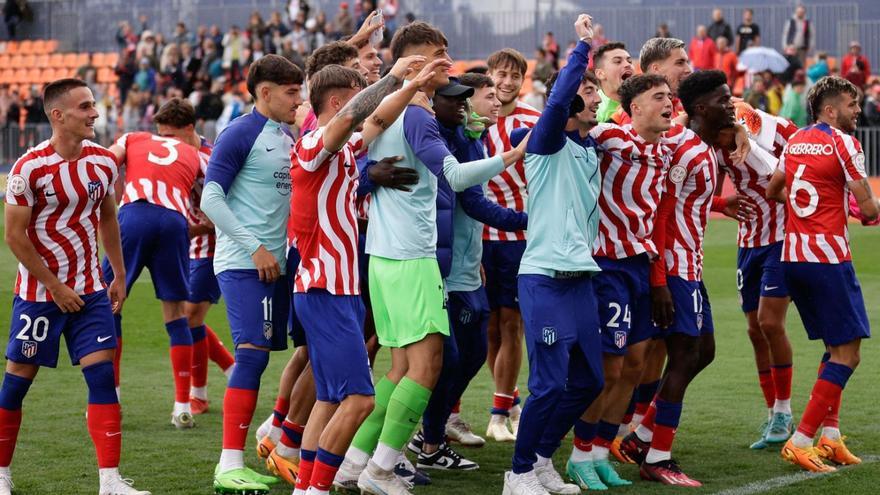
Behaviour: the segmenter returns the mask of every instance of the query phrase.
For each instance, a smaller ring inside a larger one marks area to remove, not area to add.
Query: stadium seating
[[[11,41],[0,44],[0,84],[8,84],[11,88],[21,92],[33,85],[41,85],[56,79],[73,76],[78,68],[91,63],[97,70],[97,82],[102,83],[115,83],[118,79],[113,69],[118,61],[118,54],[114,52],[100,53],[58,53],[58,40],[25,40],[18,42]]]

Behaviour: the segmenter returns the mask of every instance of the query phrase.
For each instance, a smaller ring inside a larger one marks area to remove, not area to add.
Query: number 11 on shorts
[[[272,321],[272,309],[273,301],[272,297],[267,296],[262,299],[264,321]]]

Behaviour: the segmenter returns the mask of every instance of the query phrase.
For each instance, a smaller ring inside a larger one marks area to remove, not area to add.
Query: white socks
[[[381,469],[385,471],[392,471],[400,455],[400,451],[399,451],[379,442],[372,458],[373,462]]]
[[[772,411],[775,413],[780,413],[791,414],[791,403],[790,399],[788,400],[784,400],[776,399]]]
[[[190,391],[190,395],[195,398],[202,400],[207,401],[208,398],[207,393],[207,387],[191,387]]]
[[[226,449],[222,449],[219,464],[219,472],[225,472],[230,470],[244,468],[244,463],[243,456],[244,452],[242,450]]]
[[[607,460],[609,456],[609,448],[593,445],[592,452],[592,461],[598,461]]]
[[[649,429],[642,425],[639,425],[635,431],[638,438],[644,442],[649,443],[653,440],[653,431]]]
[[[175,401],[172,414],[175,416],[185,412],[191,414],[191,406],[189,402],[184,403],[176,402]]]
[[[802,433],[797,431],[791,436],[791,441],[794,446],[800,448],[811,448],[813,444],[813,439],[808,437]]]
[[[534,465],[535,469],[536,468],[544,467],[550,463],[550,459],[545,457],[540,456],[542,455],[537,455],[537,460]]]
[[[823,427],[822,435],[834,441],[840,441],[841,435],[839,428],[833,427]]]
[[[650,464],[656,463],[662,461],[671,459],[671,452],[666,451],[662,451],[651,448],[648,452],[645,461]]]
[[[284,458],[293,460],[294,459],[298,459],[300,455],[300,449],[287,446],[282,442],[278,442],[276,445],[275,450],[278,455]]]
[[[277,446],[280,442],[281,437],[283,433],[282,427],[271,426],[268,436]]]
[[[344,456],[350,463],[360,468],[366,467],[371,455],[351,445]]]
[[[577,463],[584,462],[592,460],[592,450],[588,451],[584,451],[576,447],[574,447],[570,456],[570,461],[573,463]]]

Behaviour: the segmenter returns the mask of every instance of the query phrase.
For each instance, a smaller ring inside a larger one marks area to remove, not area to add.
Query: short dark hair
[[[511,48],[504,48],[489,55],[486,62],[490,71],[504,67],[510,67],[521,72],[524,77],[528,69],[528,64],[526,59],[523,54],[516,50]]]
[[[727,79],[725,73],[719,70],[704,70],[695,72],[683,80],[680,84],[678,91],[678,96],[685,110],[689,116],[693,115],[694,108],[698,100],[705,95],[715,90],[719,87],[727,84]]]
[[[578,95],[576,94],[569,107],[569,118],[573,117],[581,112],[586,108],[584,100]],[[598,87],[600,83],[592,70],[586,70],[583,74],[579,84],[583,84],[586,80]],[[551,75],[546,84],[546,95],[548,99],[551,94],[560,73],[560,71],[556,71]]]
[[[598,68],[603,61],[605,54],[611,51],[619,49],[627,50],[625,43],[621,42],[609,42],[599,47],[593,55],[593,64],[594,68]]]
[[[682,40],[675,38],[666,38],[656,37],[647,40],[640,50],[639,59],[640,68],[643,73],[646,73],[652,64],[659,61],[665,60],[670,57],[672,51],[680,48],[685,50],[685,44]]]
[[[343,67],[339,65],[334,64],[324,67],[310,77],[309,82],[309,101],[316,115],[321,113],[325,98],[331,91],[343,89],[362,89],[367,87],[368,83],[360,73],[353,69]]]
[[[463,85],[478,89],[495,86],[494,81],[488,76],[484,74],[474,73],[464,73],[459,78],[459,83]]]
[[[448,47],[448,41],[444,34],[437,28],[426,22],[420,21],[416,21],[399,28],[395,33],[390,44],[393,59],[396,60],[403,56],[403,54],[409,46],[428,45],[434,45]]]
[[[582,78],[581,83],[582,84],[586,81],[590,82],[598,88],[600,85],[598,78],[595,74],[593,70],[587,69],[584,74]]]
[[[668,83],[664,76],[653,74],[639,74],[631,77],[624,81],[618,90],[618,94],[620,97],[620,103],[626,113],[631,116],[631,104],[634,99],[643,93],[652,89]]]
[[[83,80],[72,78],[65,78],[51,82],[44,87],[42,96],[44,111],[48,116],[53,105],[62,97],[67,94],[70,90],[81,87],[89,87]]]
[[[191,103],[185,99],[174,97],[163,104],[155,115],[153,119],[156,124],[167,125],[179,129],[184,128],[189,125],[195,125],[196,121],[195,111]]]
[[[257,100],[257,85],[263,82],[270,82],[276,84],[303,84],[303,74],[302,70],[289,60],[279,55],[269,54],[261,57],[256,62],[252,63],[247,76],[247,86],[248,92]]]
[[[314,51],[311,56],[307,59],[305,67],[307,76],[309,78],[323,68],[330,65],[344,65],[347,61],[358,58],[358,49],[348,43],[341,41],[337,41],[322,46]]]
[[[843,94],[848,94],[857,100],[859,97],[859,89],[851,82],[838,76],[825,76],[818,80],[809,90],[807,96],[807,104],[813,121],[817,120],[823,106],[828,99],[835,98]]]

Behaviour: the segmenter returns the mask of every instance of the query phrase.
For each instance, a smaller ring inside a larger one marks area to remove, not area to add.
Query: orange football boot
[[[822,458],[840,465],[851,465],[860,464],[862,460],[850,452],[844,442],[846,437],[842,436],[837,442],[823,435],[821,436],[816,448],[818,456]]]
[[[256,448],[258,456],[263,459],[267,459],[275,448],[276,445],[274,441],[267,435],[257,444]]]
[[[280,477],[292,486],[296,484],[298,472],[298,462],[288,459],[277,454],[277,453],[274,449],[266,460],[267,467],[270,472]]]
[[[782,449],[781,454],[783,459],[804,469],[813,472],[820,472],[820,473],[836,471],[836,468],[825,464],[819,456],[816,449],[812,447],[806,448],[800,448],[795,446],[789,439]]]

